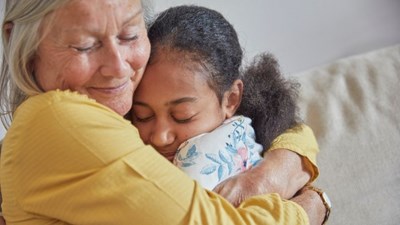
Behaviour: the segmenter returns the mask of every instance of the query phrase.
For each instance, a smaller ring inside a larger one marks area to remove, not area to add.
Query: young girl
[[[227,178],[250,168],[260,162],[262,149],[267,149],[275,138],[286,130],[297,125],[295,97],[296,93],[295,87],[280,75],[277,63],[271,55],[260,55],[242,74],[240,70],[243,53],[233,26],[219,13],[210,9],[194,6],[181,6],[168,9],[160,14],[149,30],[149,37],[152,47],[150,59],[141,83],[135,92],[132,113],[132,120],[145,143],[150,144],[161,154],[205,187],[211,190],[219,183]],[[256,126],[257,139],[251,125],[252,119]]]

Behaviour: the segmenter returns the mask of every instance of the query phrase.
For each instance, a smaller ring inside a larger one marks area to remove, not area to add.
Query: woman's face
[[[210,131],[221,125],[226,117],[225,109],[219,102],[215,92],[209,86],[206,81],[204,71],[200,70],[189,69],[188,66],[194,64],[188,64],[184,65],[177,59],[167,59],[159,57],[154,63],[148,65],[146,71],[140,84],[135,93],[132,114],[132,120],[134,124],[138,129],[142,139],[146,144],[150,144],[171,162],[180,144],[192,137],[202,133]]]
[[[142,77],[150,53],[150,44],[148,39],[140,0],[87,0],[83,1],[73,0],[44,18],[40,31],[43,39],[39,46],[34,61],[34,71],[37,82],[44,91],[59,89],[64,90],[69,89],[86,95],[100,103],[109,107],[121,115],[126,114],[131,107],[133,94]]]

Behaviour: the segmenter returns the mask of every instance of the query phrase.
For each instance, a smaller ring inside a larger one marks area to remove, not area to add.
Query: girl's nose
[[[173,142],[174,144],[175,136],[173,130],[167,123],[163,122],[157,122],[157,123],[153,130],[151,134],[150,139],[151,144],[155,146],[156,147],[164,147],[172,144]]]

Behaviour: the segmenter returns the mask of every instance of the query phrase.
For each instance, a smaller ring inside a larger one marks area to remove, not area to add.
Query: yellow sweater
[[[308,219],[303,209],[294,202],[282,200],[277,194],[262,195],[251,198],[243,203],[239,208],[235,208],[218,195],[204,190],[150,147],[143,144],[136,129],[126,120],[109,109],[84,96],[72,92],[53,91],[30,98],[20,106],[14,116],[13,123],[6,135],[3,145],[1,160],[1,185],[3,197],[3,212],[8,225],[17,224],[41,225],[46,224],[136,224],[140,225],[207,224],[308,224]],[[308,157],[315,159],[315,152],[311,151]]]

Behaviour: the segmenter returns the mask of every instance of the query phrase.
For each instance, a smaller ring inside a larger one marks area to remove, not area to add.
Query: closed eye
[[[83,53],[88,52],[92,50],[97,49],[100,45],[100,43],[98,43],[88,46],[76,46],[72,45],[69,47],[77,51],[78,52]]]
[[[77,47],[75,47],[73,48],[79,52],[85,52],[90,51],[93,47],[92,46],[90,47],[83,48]]]
[[[122,36],[118,37],[121,41],[125,42],[129,42],[134,41],[138,39],[138,35],[133,35],[135,36],[121,37]]]
[[[174,117],[173,118],[176,123],[183,124],[191,122],[193,119],[197,114],[194,114],[194,115],[188,118],[183,119],[179,119]]]
[[[154,116],[144,117],[141,118],[135,115],[134,116],[134,120],[137,122],[139,122],[143,123],[148,122],[154,118]]]

